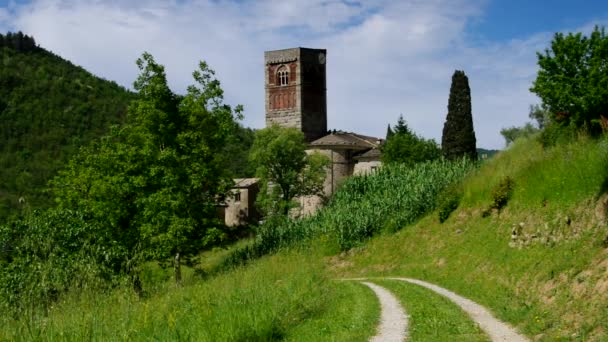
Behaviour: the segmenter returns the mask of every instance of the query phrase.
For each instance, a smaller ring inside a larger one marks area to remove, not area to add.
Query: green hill
[[[20,33],[0,35],[0,140],[0,222],[11,216],[18,215],[21,210],[48,207],[51,201],[44,192],[47,183],[75,152],[81,146],[105,133],[109,125],[122,122],[127,106],[133,94],[115,83],[100,78],[48,51],[37,46],[33,38]]]

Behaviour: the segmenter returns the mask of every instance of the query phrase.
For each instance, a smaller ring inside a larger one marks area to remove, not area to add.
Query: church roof
[[[344,148],[360,150],[378,148],[381,144],[383,139],[372,137],[350,132],[334,131],[310,143],[310,147],[324,148],[322,147],[337,148]]]
[[[355,159],[362,160],[369,160],[367,161],[374,160],[380,160],[381,156],[381,151],[377,148],[373,148],[358,156],[354,157]]]
[[[233,187],[234,188],[247,188],[255,184],[259,181],[259,178],[235,178],[237,179],[233,179],[233,180],[235,184]]]

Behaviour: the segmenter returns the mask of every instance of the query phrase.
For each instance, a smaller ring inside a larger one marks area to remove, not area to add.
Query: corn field
[[[461,180],[476,164],[468,159],[448,161],[442,159],[436,161],[421,163],[411,167],[396,164],[386,165],[373,175],[350,177],[334,195],[328,205],[322,209],[314,216],[299,220],[286,219],[266,222],[259,230],[255,243],[232,257],[240,260],[252,258],[272,252],[280,248],[307,242],[322,235],[335,239],[342,250],[347,250],[360,244],[375,234],[383,230],[392,232],[412,223],[420,217],[436,208],[440,193],[450,185]]]

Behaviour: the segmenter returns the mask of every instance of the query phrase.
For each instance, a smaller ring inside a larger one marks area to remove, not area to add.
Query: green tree
[[[393,136],[394,133],[392,129],[391,128],[390,124],[388,124],[387,129],[385,140],[386,141],[392,136]]]
[[[307,145],[303,133],[295,128],[283,128],[273,124],[273,126],[257,131],[250,156],[252,163],[257,166],[256,175],[260,178],[261,190],[258,196],[258,206],[268,215],[287,215],[290,209],[294,207],[293,199],[298,196],[321,195],[326,174],[326,169],[329,164],[329,159],[317,152],[306,154]]]
[[[216,242],[221,236],[220,223],[216,214],[216,199],[226,192],[231,183],[226,167],[222,151],[228,135],[234,128],[235,118],[240,116],[240,105],[234,110],[223,102],[223,92],[211,69],[202,61],[193,76],[198,86],[189,86],[185,96],[177,96],[168,87],[163,66],[156,63],[150,54],[144,53],[137,63],[141,73],[133,85],[140,96],[130,104],[126,125],[114,127],[108,135],[89,148],[83,150],[68,165],[53,182],[54,190],[59,206],[90,212],[93,219],[109,230],[113,238],[124,249],[124,258],[120,268],[132,276],[136,284],[138,264],[146,260],[164,261],[174,255],[176,282],[180,281],[180,260]]]
[[[549,111],[552,120],[563,126],[573,124],[577,127],[585,126],[593,132],[600,132],[600,127],[598,123],[601,115],[606,116],[608,105],[608,74],[607,70],[608,58],[608,38],[603,27],[601,29],[596,26],[590,36],[586,36],[581,33],[555,34],[550,49],[546,49],[543,53],[537,53],[539,69],[537,77],[530,90],[538,95],[541,99],[545,108]]]
[[[500,134],[504,137],[506,146],[508,146],[516,140],[520,138],[530,137],[540,131],[529,122],[524,125],[525,126],[519,127],[514,127],[516,126],[501,129]]]
[[[420,162],[437,159],[441,156],[441,152],[436,142],[432,139],[425,139],[415,134],[408,126],[401,114],[396,125],[394,132],[382,147],[382,161],[385,163],[401,163],[411,166]]]
[[[549,124],[551,119],[549,111],[544,106],[537,104],[533,105],[530,105],[529,114],[529,118],[536,121],[538,129],[542,130]]]
[[[463,71],[457,70],[453,73],[448,104],[448,111],[442,134],[442,151],[444,156],[448,159],[455,159],[466,156],[472,159],[477,159],[476,144],[476,139],[473,125],[471,101],[471,97],[468,78]]]
[[[230,158],[227,159],[227,168],[231,173],[233,178],[247,178],[255,176],[255,168],[250,161],[248,157],[255,137],[255,130],[238,124],[239,125],[235,125],[234,129],[229,136],[222,153]]]

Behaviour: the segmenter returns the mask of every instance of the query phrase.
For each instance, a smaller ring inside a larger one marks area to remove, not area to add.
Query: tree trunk
[[[181,286],[181,279],[182,281],[181,275],[181,271],[180,254],[178,251],[175,256],[174,263],[174,268],[176,285],[179,286]]]

